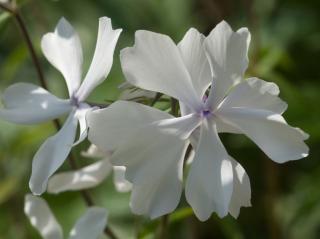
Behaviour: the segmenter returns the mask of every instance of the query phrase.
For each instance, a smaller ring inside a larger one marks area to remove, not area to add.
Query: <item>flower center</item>
[[[203,109],[201,112],[201,116],[205,118],[211,117],[213,114],[210,109]]]
[[[80,106],[80,103],[78,99],[78,98],[73,95],[71,98],[71,105],[77,108],[81,107]]]

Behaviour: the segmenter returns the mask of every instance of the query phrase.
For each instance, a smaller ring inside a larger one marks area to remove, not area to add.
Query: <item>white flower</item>
[[[66,191],[70,191],[81,190],[95,187],[105,180],[111,173],[113,170],[113,180],[117,191],[122,192],[127,192],[131,190],[131,183],[125,179],[125,167],[121,166],[113,166],[110,162],[111,152],[103,152],[99,150],[95,145],[91,145],[87,151],[83,153],[83,156],[94,158],[102,158],[102,159],[94,163],[80,169],[73,171],[58,173],[52,176],[49,180],[47,189],[49,193],[60,193]]]
[[[35,227],[39,232],[43,239],[63,239],[63,231],[60,225],[53,214],[46,201],[39,197],[31,195],[26,195],[25,199],[24,212],[28,217],[33,227]],[[77,220],[70,233],[68,239],[87,239],[89,238],[96,239],[101,237],[103,233],[104,229],[107,224],[107,213],[104,208],[94,207],[90,207],[81,218]]]
[[[167,36],[146,31],[136,31],[134,47],[124,49],[121,53],[122,68],[129,83],[141,88],[166,94],[180,101],[182,117],[175,118],[165,112],[136,103],[121,101],[115,103],[106,109],[93,111],[88,114],[89,140],[103,150],[115,150],[110,161],[115,165],[126,166],[126,178],[133,183],[131,199],[131,208],[135,214],[146,214],[153,218],[166,214],[174,210],[179,202],[182,191],[183,168],[186,149],[190,140],[195,150],[195,155],[188,174],[185,187],[186,198],[199,220],[207,220],[214,211],[221,217],[229,213],[237,218],[241,206],[250,206],[251,189],[249,179],[241,165],[231,158],[218,137],[218,132],[243,133],[253,141],[275,162],[282,163],[308,156],[308,148],[303,141],[308,137],[301,130],[288,126],[281,114],[286,110],[286,104],[278,98],[279,88],[273,83],[268,83],[256,78],[244,80],[243,76],[248,64],[247,54],[251,35],[245,27],[234,33],[226,22],[221,22],[212,31],[207,38],[194,29],[190,29],[178,46]],[[206,93],[211,83],[210,94]]]
[[[81,45],[79,37],[70,24],[63,17],[59,22],[54,32],[44,35],[41,42],[42,50],[48,61],[61,72],[65,79],[69,93],[70,99],[63,100],[58,98],[42,88],[32,84],[26,83],[17,83],[7,88],[3,95],[4,109],[0,109],[0,117],[11,122],[25,124],[33,124],[53,119],[69,112],[69,116],[60,131],[46,140],[39,149],[34,157],[32,167],[32,173],[29,185],[32,192],[38,195],[43,193],[46,189],[48,178],[63,164],[73,145],[83,141],[87,135],[87,127],[85,117],[86,113],[92,109],[87,103],[83,102],[96,86],[103,82],[112,67],[114,49],[122,29],[113,30],[111,24],[111,20],[106,17],[99,18],[99,29],[95,52],[89,70],[81,84],[82,64],[83,59]],[[78,123],[80,126],[80,135],[78,141],[74,144]]]

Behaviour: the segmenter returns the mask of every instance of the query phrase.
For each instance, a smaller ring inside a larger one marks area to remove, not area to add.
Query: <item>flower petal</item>
[[[282,114],[287,108],[287,104],[278,97],[279,93],[279,89],[277,85],[271,82],[267,82],[257,78],[250,78],[235,86],[223,101],[220,106],[220,108],[243,107],[245,108],[260,109],[271,111],[275,113]]]
[[[31,223],[33,227],[35,227],[39,232],[43,239],[63,239],[63,232],[61,227],[57,221],[55,217],[51,211],[46,201],[39,197],[28,194],[25,198],[24,211]]]
[[[219,217],[223,217],[227,215],[233,189],[233,176],[232,165],[229,159],[229,155],[227,153],[218,136],[217,130],[215,125],[205,120],[201,126],[201,130],[199,142],[196,151],[194,160],[192,164],[187,178],[185,192],[187,201],[192,207],[199,220],[204,221],[208,219],[213,212],[217,213]]]
[[[43,193],[46,189],[48,180],[51,175],[60,167],[67,157],[72,147],[75,138],[77,126],[78,123],[73,111],[69,116],[64,125],[59,132],[52,136],[47,139],[41,146],[34,157],[32,164],[32,174],[29,182],[29,186],[33,194],[39,195]]]
[[[172,40],[168,36],[147,31],[140,31],[135,32],[135,46],[123,49],[120,54],[121,66],[128,82],[136,86],[144,89],[163,93],[178,99],[187,104],[190,108],[197,109],[201,102],[201,98],[197,94],[194,89],[190,75],[185,66],[178,48]]]
[[[85,100],[95,87],[102,83],[110,72],[113,62],[113,57],[115,48],[122,29],[112,30],[111,19],[106,17],[101,17],[99,20],[99,27],[97,40],[95,52],[90,67],[84,80],[80,87],[80,88],[76,95],[80,101]]]
[[[164,133],[176,135],[182,139],[187,140],[190,136],[193,131],[200,125],[201,121],[201,117],[198,116],[200,115],[194,114],[190,114],[181,117],[168,119],[164,119],[155,122],[151,124],[156,127]]]
[[[72,107],[69,102],[69,100],[63,100],[56,97],[44,89],[38,86],[32,84],[26,83],[16,83],[6,89],[3,95],[3,101],[5,108],[0,110],[0,118],[1,118],[10,122],[22,124],[34,124],[42,122],[56,118],[63,114],[71,111]]]
[[[94,207],[90,207],[82,217],[78,220],[73,228],[70,233],[69,239],[98,239],[103,233],[104,229],[107,224],[107,213],[105,209],[104,208]]]
[[[128,181],[125,178],[125,172],[126,168],[122,166],[114,166],[113,169],[113,174],[114,172],[113,178],[116,189],[119,192],[127,192],[131,190],[132,188],[132,184]]]
[[[87,104],[81,102],[82,106],[78,108],[75,114],[75,116],[78,120],[80,128],[79,137],[77,141],[75,142],[73,146],[75,146],[82,142],[82,141],[86,139],[88,132],[88,127],[87,123],[86,118],[87,113],[95,109],[93,108]]]
[[[90,112],[87,116],[87,120],[89,127],[89,140],[94,144],[98,146],[98,148],[104,151],[112,151],[114,150],[133,133],[138,129],[161,119],[174,118],[167,113],[154,108],[133,102],[122,101],[118,101],[104,109],[97,110]]]
[[[73,95],[78,88],[80,84],[81,77],[82,71],[82,65],[83,59],[81,43],[78,35],[70,24],[65,18],[61,18],[58,23],[56,27],[54,32],[45,34],[42,39],[41,44],[42,50],[45,56],[50,63],[61,72],[65,79],[68,89],[70,97]]]
[[[224,21],[222,21],[214,28],[205,40],[205,44],[206,50],[213,73],[213,86],[206,103],[214,108],[224,97],[229,89],[240,82],[248,65],[248,51],[250,40],[250,34],[247,28],[240,28],[237,32],[233,32],[230,26]]]
[[[112,154],[111,160],[114,165],[126,167],[126,179],[133,183],[130,206],[133,212],[139,215],[148,215],[152,218],[156,218],[173,211],[177,206],[179,202],[182,190],[182,173],[184,156],[187,145],[187,141],[183,140],[176,135],[165,132],[154,127],[149,126],[133,135]]]
[[[309,149],[307,145],[303,141],[309,137],[302,130],[289,126],[281,115],[275,113],[270,111],[244,108],[230,108],[221,110],[217,114],[232,125],[240,130],[260,147],[270,158],[276,162],[281,163],[291,160],[295,160],[303,158],[308,155]]]
[[[111,156],[111,152],[104,152],[97,148],[99,147],[95,146],[97,145],[91,144],[89,148],[85,151],[83,151],[82,150],[81,155],[88,158],[98,158],[109,157]]]
[[[59,173],[52,176],[48,183],[48,192],[57,194],[62,192],[69,191],[75,191],[85,189],[92,188],[98,185],[110,174],[112,170],[112,166],[109,161],[109,157],[82,168],[77,170]]]
[[[181,42],[178,45],[182,58],[187,69],[188,70],[194,87],[199,96],[202,97],[209,86],[212,80],[211,71],[208,59],[207,59],[205,51],[203,44],[205,37],[201,34],[195,29],[191,28],[185,35]]]
[[[231,215],[235,218],[237,218],[240,212],[240,208],[243,207],[250,207],[251,205],[251,190],[250,181],[248,176],[244,169],[237,161],[230,157],[233,168],[233,191],[229,207],[229,211]]]

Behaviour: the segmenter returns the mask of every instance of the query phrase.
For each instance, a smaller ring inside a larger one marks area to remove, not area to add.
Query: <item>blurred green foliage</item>
[[[206,238],[274,238],[313,239],[320,238],[320,122],[320,72],[319,68],[320,50],[320,0],[239,0],[104,0],[89,1],[81,0],[27,0],[18,2],[40,59],[51,91],[62,98],[66,96],[65,86],[61,75],[44,58],[40,50],[40,39],[43,34],[52,30],[61,16],[65,16],[75,27],[79,33],[83,44],[86,70],[93,54],[97,31],[98,17],[106,15],[112,18],[113,25],[124,29],[117,47],[113,68],[106,82],[92,94],[89,101],[102,102],[109,100],[116,100],[120,92],[117,86],[124,81],[118,58],[119,49],[132,45],[135,31],[139,29],[146,29],[170,35],[177,42],[190,27],[195,27],[206,34],[222,19],[226,19],[234,29],[244,26],[248,27],[252,33],[252,42],[250,52],[250,67],[246,75],[256,76],[268,81],[276,82],[281,90],[281,97],[290,104],[285,116],[291,125],[300,127],[311,135],[308,144],[311,150],[309,158],[280,165],[273,163],[251,142],[243,136],[233,135],[224,135],[223,140],[229,152],[243,165],[251,179],[253,207],[241,209],[240,217],[236,220],[229,216],[220,220],[215,214],[208,222],[202,223],[197,220],[183,198],[177,211],[170,217],[169,238],[201,239]],[[24,196],[28,191],[28,179],[30,174],[32,157],[45,138],[55,132],[51,122],[36,126],[19,126],[0,121],[0,239],[40,238],[38,234],[30,225],[23,213],[23,204]],[[36,73],[25,44],[14,20],[9,14],[0,10],[0,92],[12,83],[24,81],[38,83]],[[157,230],[159,222],[132,215],[128,206],[129,194],[117,194],[110,179],[92,191],[97,203],[106,207],[110,213],[110,224],[121,238],[152,238]],[[83,213],[84,205],[77,192],[70,192],[59,195],[44,195],[64,228],[65,233],[69,231],[77,217]],[[86,142],[75,148],[75,154],[83,166],[91,162],[81,157],[80,152],[88,147],[90,143]],[[70,169],[66,163],[60,171]]]

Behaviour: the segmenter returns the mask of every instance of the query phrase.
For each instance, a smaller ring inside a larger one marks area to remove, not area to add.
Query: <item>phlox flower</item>
[[[45,200],[40,197],[31,195],[26,195],[25,199],[24,210],[25,213],[29,219],[32,226],[36,228],[42,237],[44,239],[63,239],[63,231],[60,225],[57,221],[49,206]],[[69,234],[69,239],[89,239],[87,238],[97,239],[101,237],[103,233],[105,227],[107,223],[107,211],[103,208],[95,207],[91,207],[86,210],[85,214],[80,217],[75,224],[71,230]]]
[[[49,177],[62,165],[69,153],[73,145],[83,141],[87,135],[87,127],[85,117],[86,113],[92,109],[85,101],[88,96],[97,85],[101,84],[109,73],[113,62],[113,52],[122,29],[113,30],[110,19],[106,17],[99,18],[99,27],[96,47],[92,61],[88,71],[81,84],[82,72],[82,65],[83,59],[81,43],[78,35],[70,24],[63,17],[59,22],[56,27],[54,32],[48,33],[43,36],[41,43],[42,50],[45,56],[52,65],[61,72],[65,79],[69,94],[69,99],[60,99],[50,93],[46,90],[38,86],[27,83],[17,83],[7,88],[3,94],[3,101],[5,108],[0,110],[0,118],[14,123],[25,124],[35,124],[54,119],[67,113],[69,114],[63,126],[58,133],[48,138],[41,146],[34,157],[32,165],[32,174],[29,183],[30,188],[33,193],[38,195],[43,193],[46,189]],[[79,139],[75,142],[76,133],[78,125],[80,126],[80,134]]]
[[[126,166],[126,179],[133,184],[130,204],[134,213],[149,215],[152,219],[171,212],[178,206],[183,188],[183,170],[187,146],[191,143],[195,153],[185,183],[185,195],[195,214],[202,221],[207,220],[214,211],[222,218],[229,213],[237,218],[241,206],[250,206],[251,191],[249,178],[243,167],[228,154],[220,139],[218,134],[222,132],[244,134],[259,146],[262,151],[275,162],[282,163],[308,156],[308,148],[304,142],[308,136],[299,129],[289,126],[281,115],[288,107],[278,96],[279,90],[276,84],[266,82],[257,78],[243,79],[248,65],[248,50],[251,36],[247,28],[242,28],[234,32],[224,20],[216,26],[206,38],[195,29],[190,29],[177,46],[168,36],[147,31],[136,31],[134,46],[121,50],[121,65],[127,81],[131,84],[146,90],[159,92],[179,100],[181,117],[175,117],[163,111],[133,102],[119,101],[105,109],[95,110],[88,114],[89,140],[103,150],[112,150],[111,162],[115,165]]]

